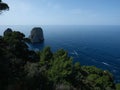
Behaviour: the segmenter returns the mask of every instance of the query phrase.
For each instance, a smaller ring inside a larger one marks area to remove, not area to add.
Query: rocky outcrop
[[[40,27],[37,27],[33,28],[31,32],[30,39],[32,43],[40,43],[44,41],[44,37],[42,28]]]
[[[11,28],[7,28],[4,32],[4,36],[12,32],[12,29]]]

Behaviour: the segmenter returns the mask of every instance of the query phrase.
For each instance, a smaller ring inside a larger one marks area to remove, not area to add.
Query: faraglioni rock
[[[44,37],[42,28],[40,27],[34,27],[31,32],[30,39],[32,44],[33,43],[40,43],[44,41]]]
[[[12,29],[11,28],[7,28],[4,32],[4,36],[10,33],[12,33]]]

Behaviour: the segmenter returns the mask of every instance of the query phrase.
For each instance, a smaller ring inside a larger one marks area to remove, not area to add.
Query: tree
[[[0,0],[0,12],[2,12],[4,10],[9,10],[9,6],[5,3],[1,1],[3,0]]]
[[[45,66],[46,68],[50,68],[49,67],[53,54],[50,48],[51,47],[45,47],[42,51],[41,53],[40,51],[40,64],[41,66]]]
[[[69,80],[72,85],[78,89],[80,88],[81,90],[83,86],[84,88],[83,83],[82,81],[84,77],[82,74],[83,74],[82,71],[81,66],[79,62],[76,62],[73,66],[71,75],[70,76]]]
[[[51,67],[48,71],[49,78],[55,82],[55,84],[60,84],[64,83],[62,84],[66,83],[68,76],[71,74],[72,70],[72,58],[69,57],[67,52],[62,49],[58,50],[54,55],[54,60],[52,60],[51,65]]]
[[[1,90],[5,90],[5,89],[8,84],[8,80],[9,68],[9,61],[6,54],[7,54],[6,48],[6,44],[5,41],[4,41],[2,36],[1,35],[0,42],[0,88]]]
[[[100,69],[95,67],[96,66],[82,66],[82,70],[83,70],[87,73],[85,77],[86,77],[85,82],[84,80],[85,85],[89,85],[89,88],[90,86],[92,90],[114,90],[115,88],[115,86],[112,75],[107,71],[104,71]]]
[[[6,41],[7,45],[7,49],[15,55],[15,57],[20,58],[24,60],[27,60],[28,59],[28,55],[29,51],[28,52],[28,47],[25,43],[24,38],[25,40],[25,35],[22,33],[18,31],[12,31],[14,32],[10,32],[6,34],[5,33],[3,39],[4,37],[4,41]]]
[[[47,76],[43,73],[40,66],[39,67],[39,63],[32,63],[28,62],[25,66],[25,70],[26,74],[25,78],[26,78],[24,82],[26,83],[24,87],[23,89],[20,90],[23,90],[26,88],[28,89],[25,89],[26,90],[49,90],[50,87],[51,89],[52,90],[52,84],[49,80]]]
[[[17,31],[13,31],[9,29],[8,28],[6,33],[4,33],[4,35],[5,36],[1,37],[0,42],[0,54],[1,58],[0,63],[0,70],[1,68],[0,72],[4,71],[5,72],[5,71],[8,72],[4,74],[4,73],[2,73],[3,75],[6,79],[5,79],[2,77],[4,80],[1,82],[6,82],[7,80],[7,83],[6,84],[2,83],[7,86],[6,87],[6,89],[8,85],[13,86],[11,87],[15,86],[13,87],[20,85],[22,81],[23,80],[25,75],[24,70],[24,65],[25,65],[27,60],[29,60],[29,51],[27,45],[26,45],[24,40],[25,36],[24,34]],[[7,75],[9,76],[4,76]],[[33,52],[32,54],[34,54]]]

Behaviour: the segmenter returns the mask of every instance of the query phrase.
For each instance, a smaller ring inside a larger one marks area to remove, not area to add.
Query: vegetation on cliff
[[[38,52],[30,51],[25,43],[26,38],[24,34],[20,32],[16,31],[12,31],[12,32],[7,33],[0,37],[0,76],[0,89],[3,90],[119,90],[120,86],[120,84],[115,85],[113,77],[111,73],[107,71],[99,69],[94,66],[81,66],[79,62],[77,62],[73,64],[73,60],[72,57],[69,57],[67,51],[66,51],[62,49],[59,50],[54,53],[51,51],[50,47],[46,47],[42,50]]]

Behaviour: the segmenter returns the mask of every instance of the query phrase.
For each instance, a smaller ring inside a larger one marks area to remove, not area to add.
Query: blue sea
[[[37,27],[42,27],[43,29],[45,41],[41,44],[36,44],[31,47],[36,50],[41,49],[46,46],[50,46],[53,52],[61,48],[62,48],[68,51],[69,56],[73,57],[75,63],[77,61],[81,63],[81,65],[93,65],[104,70],[108,70],[114,75],[115,81],[116,82],[120,82],[120,26],[88,26],[83,26],[73,25],[69,26],[59,25],[47,25],[45,26],[41,25],[37,25]],[[24,33],[26,36],[27,38],[30,34],[30,32],[33,27],[36,27],[36,25],[26,26],[21,26],[15,25],[17,26],[0,26],[0,35],[2,35],[5,29],[10,28],[11,28],[14,30],[20,31]]]

